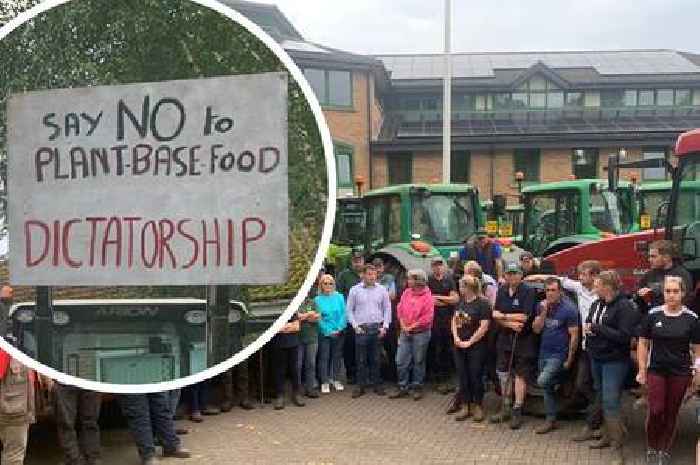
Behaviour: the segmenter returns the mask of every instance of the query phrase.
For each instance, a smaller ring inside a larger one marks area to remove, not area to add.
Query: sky
[[[696,33],[700,19],[697,0],[489,0],[453,0],[453,52],[585,50],[664,49],[700,52],[700,41]],[[444,48],[444,0],[256,0],[262,3],[276,4],[307,40],[351,52],[367,54],[443,52]]]

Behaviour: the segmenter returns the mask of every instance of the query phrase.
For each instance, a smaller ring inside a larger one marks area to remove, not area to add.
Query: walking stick
[[[513,340],[510,357],[509,359],[508,368],[505,385],[503,388],[502,403],[502,411],[505,412],[506,406],[506,401],[511,395],[511,381],[513,364],[518,335],[517,331],[514,335]]]

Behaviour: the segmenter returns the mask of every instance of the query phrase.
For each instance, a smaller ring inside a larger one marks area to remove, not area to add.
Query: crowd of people
[[[544,419],[534,430],[541,436],[557,429],[564,383],[569,383],[588,408],[585,425],[571,440],[590,443],[591,449],[612,448],[615,465],[624,464],[624,445],[628,432],[621,406],[622,391],[636,381],[647,407],[646,435],[648,464],[669,464],[679,413],[685,394],[700,389],[700,323],[696,314],[685,305],[692,300],[691,276],[676,261],[672,242],[660,240],[649,245],[650,271],[643,277],[639,290],[632,296],[624,295],[620,275],[590,260],[579,263],[576,279],[540,274],[535,257],[525,251],[517,263],[505,263],[493,242],[480,239],[445,262],[440,256],[432,259],[430,272],[412,268],[400,279],[385,271],[381,257],[366,264],[362,253],[353,253],[350,267],[335,276],[322,272],[306,301],[269,344],[275,390],[274,409],[285,409],[287,380],[291,383],[291,404],[304,407],[304,397],[314,399],[353,386],[353,400],[370,393],[386,395],[384,380],[397,380],[387,396],[391,399],[411,398],[418,402],[425,396],[427,378],[440,394],[454,394],[447,412],[459,421],[507,423],[512,430],[522,428],[529,395],[538,387],[544,399]],[[34,391],[37,387],[54,392],[58,436],[68,464],[95,465],[100,457],[99,395],[37,376],[0,351],[0,435],[3,464],[23,464],[29,425],[35,420]],[[188,431],[175,425],[180,390],[160,393],[117,397],[144,464],[156,464],[156,445],[161,444],[164,457],[190,457],[178,435]],[[234,390],[238,390],[237,401],[242,408],[255,408],[248,396],[248,367],[244,363],[223,376],[223,400],[218,408],[209,407],[206,382],[186,390],[190,421],[201,422],[204,416],[230,410],[234,404]],[[487,416],[483,397],[491,384],[501,399],[497,410]]]

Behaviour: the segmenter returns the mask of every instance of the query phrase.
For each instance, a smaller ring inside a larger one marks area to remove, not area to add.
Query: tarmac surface
[[[182,437],[185,446],[193,452],[190,459],[161,459],[163,464],[284,464],[317,465],[364,464],[370,465],[407,464],[497,464],[501,465],[534,464],[601,465],[610,463],[609,450],[598,451],[570,441],[570,437],[584,425],[581,420],[561,421],[559,430],[543,436],[535,434],[534,430],[543,420],[528,416],[522,430],[512,431],[506,425],[476,424],[469,420],[461,423],[444,414],[450,398],[431,391],[420,401],[380,397],[371,392],[358,399],[352,399],[348,389],[342,392],[333,392],[318,399],[306,399],[307,406],[302,408],[288,404],[284,410],[276,412],[268,402],[252,412],[236,408],[229,413],[208,417],[200,424],[179,420],[178,425],[191,427],[191,432]],[[103,465],[136,465],[140,462],[128,431],[122,425],[103,429]],[[691,465],[696,463],[695,450],[700,431],[696,417],[697,400],[692,400],[683,407],[680,428],[674,451],[674,464]],[[50,425],[38,425],[32,433],[26,465],[61,464],[61,456],[53,429]],[[630,397],[625,400],[625,410],[631,427],[626,452],[629,465],[644,464],[644,439],[643,426],[645,411],[632,409]],[[498,399],[490,394],[486,403],[492,410]]]

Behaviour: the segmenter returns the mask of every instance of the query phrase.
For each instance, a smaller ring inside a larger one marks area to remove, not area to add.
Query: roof
[[[673,50],[621,50],[613,51],[522,52],[472,53],[460,53],[452,54],[452,74],[455,79],[494,79],[498,70],[525,70],[539,63],[551,69],[568,71],[572,78],[579,79],[598,77],[644,76],[657,76],[694,74],[696,78],[700,78],[700,65],[691,54],[683,53]],[[441,79],[444,74],[445,59],[444,54],[402,54],[398,55],[377,55],[391,74],[393,81],[410,80],[432,80]]]
[[[286,40],[303,40],[302,36],[276,5],[239,0],[218,0],[223,4],[232,8],[259,26],[272,37],[279,42]]]
[[[522,193],[525,194],[545,192],[560,190],[573,190],[588,189],[592,185],[599,184],[607,187],[607,180],[599,179],[578,179],[576,180],[570,180],[544,183],[523,188]],[[624,181],[619,181],[619,187],[627,188],[631,187],[631,183]]]
[[[450,183],[452,184],[406,184],[390,186],[370,191],[365,194],[364,197],[369,197],[383,195],[405,193],[411,188],[423,188],[436,193],[453,193],[474,192],[474,187],[470,184]]]
[[[670,191],[672,187],[672,181],[663,181],[665,182],[645,183],[640,185],[638,189],[643,192],[666,191]],[[700,181],[694,180],[683,180],[680,185],[680,190],[686,190],[695,191],[700,190]]]

